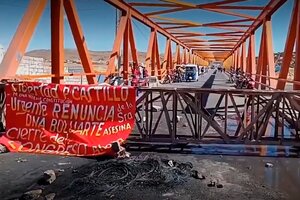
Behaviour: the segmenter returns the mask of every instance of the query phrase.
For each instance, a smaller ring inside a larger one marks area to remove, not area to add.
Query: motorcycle
[[[251,77],[247,77],[239,75],[239,77],[238,75],[236,79],[236,83],[235,85],[237,89],[254,89],[254,87],[255,83]]]

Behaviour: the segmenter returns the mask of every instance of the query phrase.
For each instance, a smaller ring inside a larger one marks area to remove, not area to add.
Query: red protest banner
[[[105,154],[110,152],[111,148],[111,143],[116,142],[122,143],[129,135],[133,129],[135,116],[135,89],[131,87],[120,87],[98,86],[70,85],[52,84],[32,83],[27,82],[23,83],[15,83],[7,84],[5,89],[6,95],[6,131],[4,136],[0,138],[0,142],[6,145],[10,151],[15,152],[40,153],[62,155],[85,156],[92,156]]]

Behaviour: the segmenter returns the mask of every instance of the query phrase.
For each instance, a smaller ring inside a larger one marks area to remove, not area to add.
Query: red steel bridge
[[[293,7],[287,15],[291,15],[287,35],[282,35],[286,40],[280,73],[275,75],[275,67],[272,31],[272,15],[285,4],[288,0],[270,0],[258,1],[260,5],[246,5],[240,4],[249,0],[214,0],[206,4],[200,1],[196,4],[186,1],[174,0],[146,1],[104,0],[109,4],[120,10],[121,16],[106,71],[101,73],[94,71],[75,2],[71,0],[50,0],[51,26],[51,49],[52,73],[46,75],[16,76],[16,72],[20,62],[19,56],[23,56],[48,2],[47,0],[31,0],[7,51],[0,68],[0,75],[2,79],[32,79],[42,77],[51,77],[52,83],[62,83],[65,76],[86,76],[89,84],[97,84],[96,75],[107,76],[115,72],[115,63],[121,54],[123,63],[123,79],[128,81],[130,73],[130,60],[135,65],[144,61],[151,76],[157,76],[159,80],[171,69],[177,65],[191,63],[207,67],[211,61],[221,61],[226,68],[240,68],[254,79],[257,87],[253,90],[242,90],[223,88],[207,88],[182,86],[151,88],[140,88],[141,94],[137,101],[136,128],[130,139],[131,144],[168,143],[174,144],[207,143],[253,144],[272,144],[295,145],[299,143],[300,117],[300,51],[300,1],[293,0]],[[69,74],[64,72],[64,12],[67,17],[83,67],[85,73]],[[134,19],[149,27],[151,31],[147,49],[147,55],[145,60],[139,60],[132,20]],[[235,20],[225,21],[217,21],[212,18],[210,22],[193,21],[182,19],[176,13],[185,12],[192,12],[196,10],[232,16]],[[166,38],[163,60],[160,59],[158,33]],[[296,56],[293,79],[288,79],[288,73],[294,51]],[[204,33],[193,30],[198,27],[217,28],[218,32],[208,31]],[[255,37],[260,37],[259,52],[256,60],[255,43]],[[172,53],[171,42],[176,43],[176,51]],[[292,85],[293,90],[285,90],[287,84]],[[262,27],[261,35],[256,34],[258,27]],[[250,15],[248,11],[255,11],[256,15]],[[146,12],[144,8],[151,8],[152,11]],[[168,17],[164,16],[171,13],[175,14]],[[202,39],[206,37],[215,39]]]

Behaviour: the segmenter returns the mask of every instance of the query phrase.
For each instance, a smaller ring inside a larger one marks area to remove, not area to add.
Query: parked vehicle
[[[149,79],[149,87],[158,87],[159,86],[159,82],[157,77],[155,76],[150,76]]]
[[[198,81],[199,77],[199,70],[197,65],[188,64],[190,65],[186,65],[185,68],[185,81]]]

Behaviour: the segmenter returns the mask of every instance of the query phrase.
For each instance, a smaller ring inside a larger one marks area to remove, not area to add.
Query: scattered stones
[[[128,153],[124,147],[120,146],[120,150],[117,154],[117,158],[122,158],[120,159],[129,158],[131,154],[129,152]]]
[[[191,177],[195,178],[196,179],[204,180],[205,178],[205,176],[201,174],[197,173],[199,172],[195,170],[192,170],[191,173]]]
[[[271,163],[266,163],[265,166],[267,168],[272,168],[273,166],[273,164]]]
[[[26,159],[18,158],[17,157],[16,162],[20,163],[21,162],[27,162],[29,160]]]
[[[56,195],[55,193],[51,193],[45,196],[45,200],[54,200],[54,199]]]
[[[8,151],[8,149],[6,148],[7,147],[1,144],[0,145],[0,154],[3,153],[7,153]]]
[[[215,187],[216,186],[216,182],[214,181],[210,181],[210,183],[206,185],[209,187]]]
[[[41,189],[36,189],[38,190],[32,190],[25,193],[21,196],[20,200],[35,200],[39,199],[40,195],[41,197],[42,191]]]
[[[46,172],[45,170],[42,180],[45,184],[49,184],[53,183],[56,179],[56,175],[54,171],[55,170],[47,170]]]

